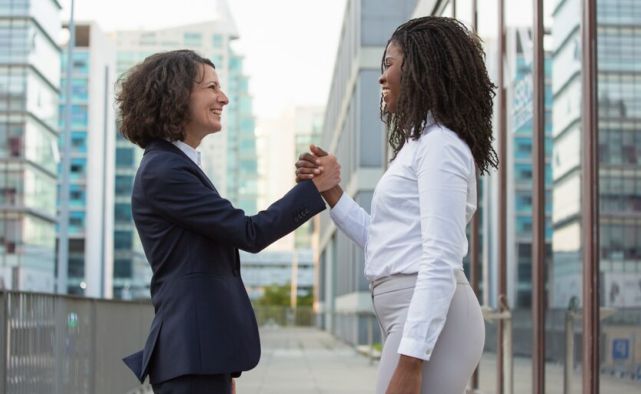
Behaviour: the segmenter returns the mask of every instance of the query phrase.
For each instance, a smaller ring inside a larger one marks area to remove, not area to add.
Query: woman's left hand
[[[385,394],[420,394],[421,390],[422,370],[422,360],[409,356],[401,355],[397,366],[391,379]]]

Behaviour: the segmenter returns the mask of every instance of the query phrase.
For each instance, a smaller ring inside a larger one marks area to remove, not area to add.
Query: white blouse
[[[196,164],[201,168],[201,152],[192,147],[184,142],[179,140],[171,142],[182,151]]]
[[[463,270],[462,261],[467,252],[466,226],[476,209],[476,172],[474,159],[468,145],[453,132],[441,125],[433,123],[425,128],[420,139],[407,141],[376,186],[371,206],[371,216],[345,193],[331,210],[330,215],[336,224],[348,237],[365,250],[365,276],[371,281],[395,274],[409,274],[418,273],[414,292],[409,308],[402,339],[398,349],[398,353],[429,361],[438,337],[443,327],[456,286],[455,270]]]

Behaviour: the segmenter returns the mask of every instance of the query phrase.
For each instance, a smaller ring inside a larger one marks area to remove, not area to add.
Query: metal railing
[[[136,393],[150,392],[149,384],[141,385],[122,361],[123,357],[140,349],[145,342],[153,315],[153,308],[148,300],[138,301],[120,301],[38,293],[2,291],[0,295],[0,355],[0,386],[0,394],[21,394],[44,393],[58,394],[85,393],[91,394]],[[256,305],[255,312],[260,326],[314,326],[315,314],[311,307],[288,308]]]
[[[139,349],[145,340],[154,310],[148,302],[127,302],[93,299],[49,294],[3,291],[0,295],[0,353],[0,393],[48,393],[57,394],[80,393],[126,393],[141,387],[134,376],[121,361],[122,357]]]

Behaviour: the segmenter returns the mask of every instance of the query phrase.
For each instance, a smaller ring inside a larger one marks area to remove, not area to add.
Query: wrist
[[[333,208],[340,199],[341,198],[343,193],[342,188],[338,185],[328,190],[321,193],[322,196],[330,207]]]
[[[398,365],[404,369],[409,370],[416,371],[420,371],[422,367],[423,361],[422,359],[417,358],[405,355],[400,355],[399,361]]]

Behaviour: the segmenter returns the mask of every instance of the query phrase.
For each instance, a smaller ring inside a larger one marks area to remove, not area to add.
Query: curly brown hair
[[[387,125],[389,140],[395,157],[409,138],[417,140],[426,124],[430,113],[435,121],[453,131],[469,145],[480,174],[487,173],[491,167],[498,167],[498,157],[492,146],[492,124],[493,102],[496,86],[490,81],[485,65],[485,57],[480,38],[454,18],[428,16],[410,20],[397,28],[388,42],[397,45],[403,54],[400,95],[395,113],[385,112],[381,97],[381,118]],[[384,70],[385,53],[380,68]]]
[[[119,130],[126,139],[143,148],[152,140],[158,138],[174,141],[185,139],[184,126],[189,120],[189,110],[190,96],[194,84],[200,76],[201,65],[208,65],[216,69],[212,62],[190,50],[176,50],[151,55],[133,67],[119,78],[116,99],[119,115]]]

